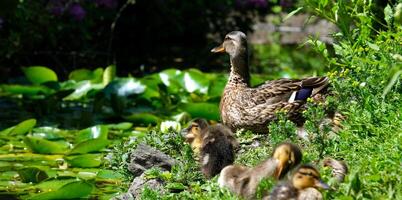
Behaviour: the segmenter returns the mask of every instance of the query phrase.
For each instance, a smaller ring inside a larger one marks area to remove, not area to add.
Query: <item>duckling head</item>
[[[223,43],[219,46],[212,49],[211,52],[216,53],[220,52],[224,52],[228,53],[231,57],[235,57],[242,54],[247,54],[247,38],[245,34],[243,32],[239,31],[232,31],[226,35]]]
[[[310,165],[302,165],[297,169],[292,178],[292,183],[295,188],[299,190],[302,190],[306,188],[313,187],[319,189],[317,188],[329,189],[329,186],[324,182],[320,179],[320,175],[317,169]]]
[[[184,137],[186,142],[190,144],[193,149],[195,153],[199,153],[200,147],[201,149],[203,133],[207,130],[208,126],[207,120],[198,118],[196,119],[194,119],[189,126],[181,131],[182,136]]]
[[[301,151],[299,147],[291,143],[283,143],[278,146],[275,149],[272,157],[278,160],[278,165],[275,171],[274,175],[277,179],[281,179],[288,171],[300,163],[302,158],[302,154]]]

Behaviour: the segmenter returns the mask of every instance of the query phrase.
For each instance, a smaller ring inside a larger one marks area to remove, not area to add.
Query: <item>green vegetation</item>
[[[68,81],[58,81],[59,77],[50,69],[40,66],[23,68],[24,78],[15,80],[12,84],[0,84],[0,105],[2,109],[0,116],[0,198],[15,198],[48,199],[98,197],[106,199],[126,191],[130,182],[134,177],[127,172],[127,159],[130,151],[143,141],[180,161],[170,172],[161,172],[155,169],[147,171],[147,178],[158,177],[166,182],[166,193],[162,194],[145,188],[141,197],[145,199],[238,199],[225,189],[219,189],[216,178],[205,180],[199,170],[190,147],[185,143],[178,130],[194,117],[202,117],[212,120],[219,120],[218,102],[227,78],[221,74],[203,73],[195,69],[181,70],[171,69],[139,78],[129,77],[117,77],[115,66],[93,70],[81,69],[70,72]],[[306,0],[304,8],[336,24],[341,31],[333,36],[338,40],[333,46],[333,53],[323,43],[312,38],[308,42],[321,56],[328,69],[332,87],[332,95],[323,104],[312,105],[305,113],[310,142],[299,140],[294,134],[295,126],[283,117],[269,125],[270,135],[258,135],[259,147],[245,148],[237,155],[236,162],[252,166],[267,158],[276,144],[285,140],[289,140],[301,146],[304,154],[303,162],[310,162],[319,165],[323,158],[330,157],[345,160],[349,167],[350,172],[343,184],[335,185],[328,169],[320,168],[324,180],[334,184],[336,190],[324,192],[326,199],[402,199],[401,177],[402,111],[400,75],[402,71],[402,4],[387,6],[382,13],[385,17],[379,18],[370,2],[355,0],[348,2],[342,1]],[[325,111],[335,109],[347,117],[342,123],[343,129],[337,134],[329,133],[329,127],[320,126]],[[250,144],[257,137],[251,132],[237,132],[237,137],[242,144]],[[265,190],[272,188],[273,181],[269,179],[261,182],[258,197]],[[253,85],[262,82],[265,77],[253,76]],[[169,128],[166,121],[177,121],[175,125]],[[381,29],[375,29],[379,24]]]

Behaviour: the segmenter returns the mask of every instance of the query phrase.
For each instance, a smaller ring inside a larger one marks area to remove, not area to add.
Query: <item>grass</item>
[[[371,25],[378,21],[378,17],[372,12],[374,4],[357,1],[348,2],[306,1],[307,8],[313,6],[316,14],[328,19],[340,27],[340,33],[336,34],[337,41],[334,45],[335,54],[331,55],[322,42],[311,39],[309,43],[326,59],[326,64],[331,71],[327,74],[331,80],[333,96],[327,99],[325,103],[311,106],[305,113],[307,119],[306,127],[312,138],[309,142],[301,141],[293,135],[295,125],[283,118],[270,125],[270,134],[260,138],[260,146],[253,148],[244,148],[237,156],[235,163],[239,163],[252,166],[267,158],[276,144],[284,140],[289,140],[300,145],[303,150],[304,157],[303,162],[313,163],[318,165],[325,181],[330,181],[330,173],[328,169],[322,168],[320,164],[325,156],[345,160],[349,167],[349,173],[344,182],[338,185],[334,191],[324,191],[325,199],[402,199],[401,177],[402,127],[401,113],[402,103],[400,99],[402,87],[398,77],[402,68],[402,29],[397,19],[398,9],[396,5],[387,7],[386,20],[382,30],[374,30]],[[165,180],[168,185],[180,185],[181,189],[172,188],[162,195],[146,188],[142,194],[141,199],[238,199],[225,189],[219,189],[216,176],[213,180],[205,180],[199,172],[197,164],[193,159],[190,149],[176,133],[161,134],[156,128],[143,138],[147,143],[163,151],[181,162],[170,173],[169,178]],[[318,127],[324,112],[329,109],[335,109],[347,118],[342,122],[343,129],[335,135],[329,134],[329,130]],[[271,180],[264,180],[260,185],[259,192],[269,191],[273,184]],[[237,133],[239,141],[250,141],[254,134],[250,132]],[[117,152],[117,157],[122,157],[134,144],[122,146]],[[120,162],[116,162],[116,166],[124,167]]]

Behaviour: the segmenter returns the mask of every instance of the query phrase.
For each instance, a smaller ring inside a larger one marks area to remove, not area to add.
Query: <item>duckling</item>
[[[260,181],[265,178],[272,176],[277,179],[281,179],[287,172],[298,164],[299,164],[302,158],[302,154],[300,148],[294,144],[288,143],[282,143],[275,148],[272,158],[267,159],[255,167],[251,168],[245,166],[237,165],[230,165],[226,167],[222,170],[218,179],[218,182],[221,188],[226,187],[232,192],[247,199],[253,199]]]
[[[209,126],[206,120],[202,119],[195,119],[187,128],[182,131],[182,135],[186,138],[186,142],[190,143],[194,153],[198,156],[201,166],[201,170],[206,178],[211,178],[216,175],[219,174],[224,167],[233,163],[235,155],[234,151],[239,145],[236,139],[230,129],[221,124],[218,124],[213,126]]]
[[[343,161],[336,160],[331,158],[325,158],[323,162],[324,167],[331,167],[332,169],[332,175],[336,180],[336,181],[340,183],[343,182],[345,177],[348,172],[348,168],[345,162]]]
[[[316,188],[329,189],[329,186],[320,179],[320,175],[317,169],[310,165],[301,165],[294,173],[290,181],[277,185],[272,191],[269,197],[265,197],[264,199],[275,200],[287,200],[291,199],[298,200],[322,200],[322,194]]]
[[[211,52],[225,52],[229,54],[231,67],[229,78],[224,90],[220,103],[220,112],[223,123],[234,131],[241,128],[247,129],[257,133],[263,133],[268,131],[267,125],[272,121],[276,119],[275,112],[282,110],[287,111],[289,118],[296,123],[299,127],[303,125],[304,121],[301,111],[305,109],[305,103],[308,98],[324,93],[329,83],[328,77],[312,77],[301,79],[283,79],[268,81],[256,87],[250,87],[250,81],[247,38],[243,32],[237,31],[233,31],[226,35],[223,43],[219,46],[212,49]]]

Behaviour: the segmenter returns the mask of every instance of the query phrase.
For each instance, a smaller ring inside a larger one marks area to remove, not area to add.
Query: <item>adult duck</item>
[[[267,125],[275,119],[275,113],[280,110],[286,111],[290,119],[300,126],[305,122],[300,111],[304,109],[307,98],[317,96],[327,88],[328,84],[328,77],[313,77],[302,79],[283,79],[268,81],[256,87],[250,87],[250,81],[249,66],[248,47],[246,35],[242,32],[238,31],[233,31],[226,35],[223,43],[219,46],[211,50],[212,53],[223,52],[228,53],[230,57],[231,71],[220,102],[220,111],[222,122],[234,131],[241,128],[247,129],[259,133],[268,132]]]

